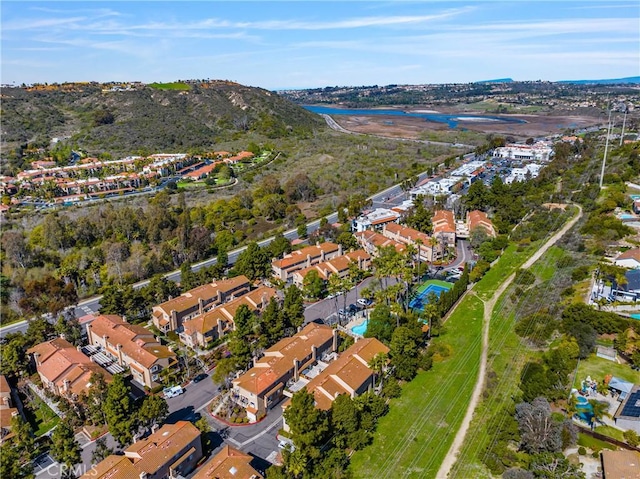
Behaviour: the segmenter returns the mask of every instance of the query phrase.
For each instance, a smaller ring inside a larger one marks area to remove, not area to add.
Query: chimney
[[[202,298],[198,298],[198,308],[200,316],[202,313],[203,315],[204,306],[204,302]]]
[[[338,349],[338,330],[334,328],[333,333],[332,352],[336,352]]]
[[[151,432],[152,434],[156,432],[159,428],[159,425],[157,424],[153,424],[151,428]]]
[[[63,389],[65,392],[69,391],[70,387],[70,381],[67,379],[66,378],[63,382]]]
[[[121,344],[117,344],[116,347],[118,354],[118,360],[121,365],[123,364],[122,349],[121,351],[122,346]]]
[[[123,315],[122,318],[123,322],[127,323],[127,319],[125,315]]]
[[[299,380],[298,359],[294,359],[293,362],[294,367],[293,376],[294,380],[297,381]]]
[[[338,256],[342,256],[343,254],[343,250],[342,245],[338,245]]]
[[[34,353],[33,355],[34,361],[36,365],[37,366],[41,366],[39,359],[40,354],[38,353]]]

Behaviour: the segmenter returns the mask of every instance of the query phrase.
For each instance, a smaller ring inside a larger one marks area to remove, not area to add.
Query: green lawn
[[[577,373],[574,382],[574,387],[579,388],[581,381],[589,376],[600,384],[606,375],[610,374],[616,377],[632,382],[636,384],[640,383],[640,372],[635,371],[628,366],[620,364],[598,357],[594,353],[586,359],[579,362]]]
[[[626,442],[624,435],[624,431],[618,429],[611,426],[605,426],[598,426],[595,428],[595,432],[602,434],[621,441]]]
[[[381,419],[372,445],[354,454],[351,465],[355,478],[388,477],[400,477],[406,473],[406,477],[434,476],[448,450],[463,417],[477,376],[481,349],[481,339],[483,304],[477,297],[468,294],[446,323],[446,335],[432,339],[434,343],[448,344],[454,353],[444,361],[435,363],[430,371],[422,372],[412,381],[404,386],[401,397],[392,401],[389,414]]]
[[[579,446],[583,446],[592,450],[598,450],[607,449],[616,450],[617,446],[601,440],[592,437],[585,434],[579,433],[577,443]]]
[[[512,244],[507,247],[500,258],[498,263],[487,272],[480,282],[475,285],[474,289],[480,298],[484,300],[490,299],[499,285],[512,273],[516,271],[540,246],[540,242],[535,242],[525,248],[519,249],[518,245]]]
[[[59,423],[60,419],[41,399],[35,397],[30,403],[28,408],[25,408],[25,412],[29,423],[30,423],[36,437],[43,435],[54,427]]]
[[[530,270],[534,273],[539,280],[544,281],[548,281],[553,277],[557,270],[557,261],[565,255],[564,250],[556,246],[552,246],[545,254],[542,259],[534,264]]]

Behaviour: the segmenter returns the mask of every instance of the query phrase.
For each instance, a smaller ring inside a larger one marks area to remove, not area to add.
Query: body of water
[[[346,109],[308,105],[303,107],[309,111],[319,114],[338,115],[385,116],[401,116],[422,118],[428,121],[447,124],[451,128],[455,128],[459,122],[484,122],[515,123],[527,123],[523,119],[483,115],[454,115],[437,113],[417,112],[406,112],[401,110],[391,109]]]
[[[363,323],[354,326],[350,328],[353,333],[363,336],[365,333],[367,329],[369,319],[365,319]]]

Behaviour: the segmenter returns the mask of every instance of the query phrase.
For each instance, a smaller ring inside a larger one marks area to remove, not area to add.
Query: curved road
[[[437,474],[435,479],[446,479],[456,461],[471,423],[474,412],[478,404],[485,385],[488,352],[490,321],[494,307],[499,299],[515,278],[515,273],[512,273],[497,289],[489,301],[484,303],[482,349],[480,366],[475,386],[466,412],[460,427],[448,452]],[[522,265],[522,269],[528,269],[575,224],[581,217],[583,213],[582,208],[576,204],[579,213],[556,233]]]

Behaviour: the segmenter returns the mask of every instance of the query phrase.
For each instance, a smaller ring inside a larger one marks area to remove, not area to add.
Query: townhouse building
[[[480,229],[484,230],[487,236],[495,238],[497,235],[496,231],[492,222],[488,217],[486,213],[478,210],[467,212],[467,227],[470,234],[475,230]]]
[[[434,214],[432,219],[433,231],[433,236],[440,240],[446,247],[455,247],[456,243],[456,225],[453,212],[449,210],[437,210]]]
[[[209,461],[202,466],[192,479],[263,479],[263,476],[252,466],[253,456],[242,452],[226,444],[222,450]]]
[[[399,252],[403,252],[406,247],[404,244],[387,237],[382,234],[375,231],[364,231],[355,233],[354,235],[359,245],[370,255],[374,258],[378,253],[379,248],[392,246]]]
[[[274,259],[272,262],[272,271],[274,277],[286,282],[290,282],[294,272],[334,258],[342,255],[342,247],[337,244],[329,242],[323,242],[294,251],[286,255],[281,259]]]
[[[26,351],[30,356],[42,383],[43,387],[58,396],[63,396],[75,401],[79,395],[86,392],[90,388],[92,375],[97,374],[102,375],[106,382],[110,382],[112,377],[110,373],[94,362],[77,348],[63,338],[58,338],[38,344]]]
[[[298,381],[302,372],[308,368],[312,367],[326,355],[337,350],[337,330],[323,324],[309,323],[299,332],[291,337],[282,339],[264,352],[264,356],[254,361],[254,366],[245,373],[233,380],[232,397],[235,402],[245,408],[248,417],[251,422],[255,422],[282,400],[284,390],[288,383]]]
[[[309,272],[313,270],[317,271],[320,278],[326,281],[334,274],[341,278],[346,277],[349,273],[350,264],[356,265],[358,269],[365,271],[369,270],[371,265],[371,256],[365,250],[356,250],[321,263],[294,272],[292,276],[293,284],[302,289],[304,283],[304,279]]]
[[[234,319],[236,312],[241,305],[245,305],[255,314],[262,312],[272,297],[277,297],[277,291],[271,287],[262,286],[226,303],[218,306],[183,322],[183,329],[179,334],[180,340],[189,347],[196,348],[204,348],[211,342],[223,337],[235,328]]]
[[[163,332],[175,331],[180,329],[184,321],[202,314],[206,311],[229,300],[248,292],[251,286],[250,282],[243,274],[234,278],[218,280],[192,289],[178,296],[153,307],[152,312],[152,320],[154,325]]]
[[[110,455],[84,474],[80,479],[162,479],[186,477],[195,467],[198,461],[203,457],[200,431],[189,421],[179,421],[174,424],[165,424],[146,438],[136,442],[124,450],[124,455]]]
[[[402,244],[407,245],[414,245],[419,255],[420,260],[430,262],[434,261],[442,256],[441,248],[437,244],[432,246],[432,239],[429,235],[408,227],[393,223],[386,224],[382,232],[383,236]]]
[[[115,360],[120,366],[129,368],[134,380],[147,387],[152,388],[158,385],[160,380],[160,375],[163,370],[178,366],[176,354],[167,347],[161,344],[150,331],[140,326],[127,323],[122,317],[115,315],[100,315],[87,325],[88,343]]]
[[[12,418],[20,414],[19,413],[18,409],[14,406],[11,388],[5,376],[0,374],[0,445],[9,440],[14,436],[13,432],[11,431],[12,427]]]
[[[367,338],[359,340],[350,347],[316,376],[308,380],[306,378],[301,381],[306,382],[304,386],[314,397],[316,407],[323,410],[329,410],[337,397],[342,394],[346,394],[354,398],[369,391],[373,390],[378,373],[369,367],[369,363],[377,354],[389,354],[389,348],[375,338]],[[281,406],[284,410],[290,405],[290,398]],[[283,416],[284,431],[290,431]],[[284,392],[288,397],[292,397],[290,391]]]

